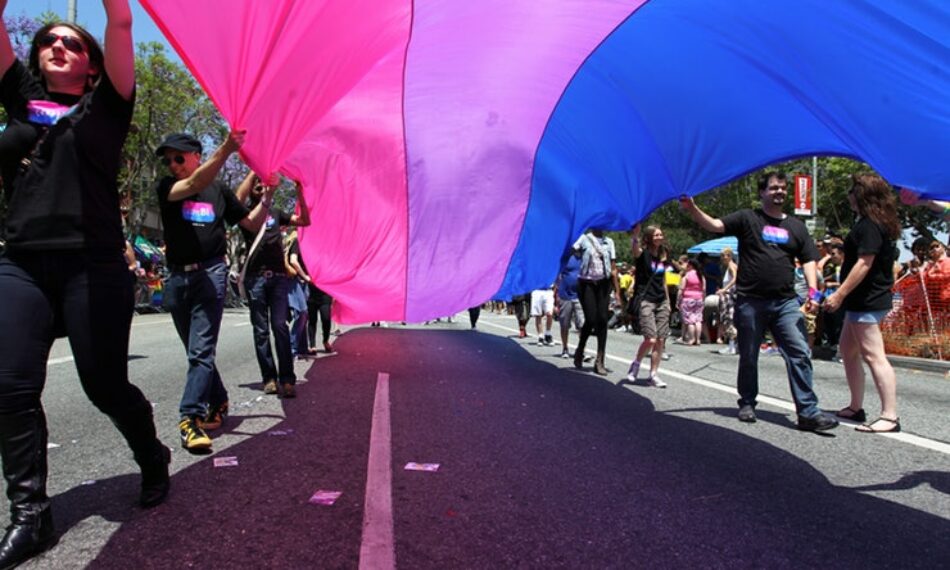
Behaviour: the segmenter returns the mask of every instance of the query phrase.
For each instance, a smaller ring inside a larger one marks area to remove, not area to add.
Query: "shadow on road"
[[[175,474],[170,501],[147,514],[127,506],[138,482],[130,476],[69,490],[53,499],[62,531],[93,514],[122,523],[91,565],[95,568],[270,567],[355,568],[358,562],[366,465],[376,372],[391,374],[396,564],[408,568],[562,567],[567,568],[869,567],[934,568],[950,561],[950,521],[861,492],[906,489],[925,483],[947,494],[950,474],[920,470],[891,485],[874,485],[852,489],[835,486],[820,472],[791,453],[755,438],[755,430],[729,429],[655,410],[650,400],[629,389],[534,358],[514,339],[465,331],[358,329],[338,338],[343,356],[315,362],[295,400],[282,401],[287,418],[272,428],[284,435],[260,434],[215,455],[238,456],[239,467],[213,468],[213,456]],[[797,432],[788,416],[760,409],[759,420],[789,428],[788,435],[842,454],[835,441]],[[309,505],[307,499],[318,489],[344,492],[332,508]],[[438,473],[406,472],[400,467],[409,461],[442,463]],[[698,410],[732,417],[735,410],[712,407]]]

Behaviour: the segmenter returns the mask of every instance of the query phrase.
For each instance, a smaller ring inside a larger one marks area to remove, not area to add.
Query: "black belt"
[[[220,256],[199,262],[184,265],[168,264],[169,269],[174,272],[191,272],[210,267],[224,262],[224,256]]]

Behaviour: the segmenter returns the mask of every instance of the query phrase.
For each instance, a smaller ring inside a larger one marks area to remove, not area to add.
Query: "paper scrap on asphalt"
[[[434,463],[422,463],[410,462],[406,464],[404,469],[407,470],[419,471],[434,472],[438,471],[440,464]]]
[[[47,444],[47,449],[52,449],[60,447],[60,444],[50,442],[50,443]]]
[[[342,492],[321,490],[318,490],[313,494],[309,500],[309,504],[329,506],[333,505],[338,498],[342,495]]]
[[[213,463],[215,468],[224,467],[234,467],[239,465],[237,457],[231,456],[225,456],[223,457],[215,457]]]
[[[266,433],[271,436],[285,436],[294,434],[294,429],[290,428],[289,429],[283,430],[277,429],[279,430],[272,430]]]
[[[98,482],[95,480],[84,480],[86,481],[82,481],[81,485],[87,486],[92,485],[94,485]]]

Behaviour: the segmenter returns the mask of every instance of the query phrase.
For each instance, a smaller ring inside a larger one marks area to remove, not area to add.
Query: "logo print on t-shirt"
[[[665,273],[665,267],[662,262],[658,261],[653,261],[651,264],[653,273],[656,274]]]
[[[762,238],[764,242],[774,244],[787,244],[789,241],[789,234],[787,230],[779,227],[771,226],[764,226],[762,233]]]
[[[276,225],[276,221],[272,216],[268,215],[267,219],[265,224],[267,229],[271,229]]]
[[[182,214],[184,219],[193,223],[209,223],[215,220],[214,204],[209,203],[188,201],[182,204]]]
[[[57,121],[73,112],[79,104],[68,107],[51,101],[39,100],[32,100],[27,103],[28,121],[35,124],[50,126],[54,125]]]

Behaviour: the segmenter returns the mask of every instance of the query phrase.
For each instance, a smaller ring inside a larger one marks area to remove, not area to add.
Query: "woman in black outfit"
[[[0,32],[0,99],[10,119],[0,138],[0,173],[8,209],[5,228],[6,249],[0,257],[0,454],[12,520],[0,544],[0,568],[12,567],[50,547],[56,541],[47,491],[47,428],[41,400],[50,348],[55,338],[67,335],[83,389],[95,406],[108,415],[127,441],[143,473],[140,503],[147,508],[162,503],[168,491],[170,451],[157,440],[149,401],[127,379],[128,342],[133,308],[133,277],[126,267],[117,182],[121,151],[132,117],[135,78],[130,9],[127,0],[102,0],[107,16],[105,36],[108,52],[104,53],[90,33],[73,24],[52,24],[42,27],[33,39],[28,68],[16,59],[5,27]],[[0,16],[6,7],[6,0],[0,0]]]
[[[850,393],[850,404],[836,413],[839,417],[864,423],[867,418],[864,405],[865,380],[864,364],[868,365],[880,398],[881,412],[877,419],[856,427],[857,431],[867,433],[898,432],[902,430],[897,410],[896,377],[892,366],[886,357],[880,324],[892,307],[892,289],[894,282],[895,241],[901,232],[894,193],[888,183],[875,174],[853,175],[853,184],[848,196],[848,201],[857,218],[844,242],[844,261],[841,268],[840,287],[824,300],[824,308],[829,311],[845,310],[844,324],[839,343],[839,348],[844,365]]]

